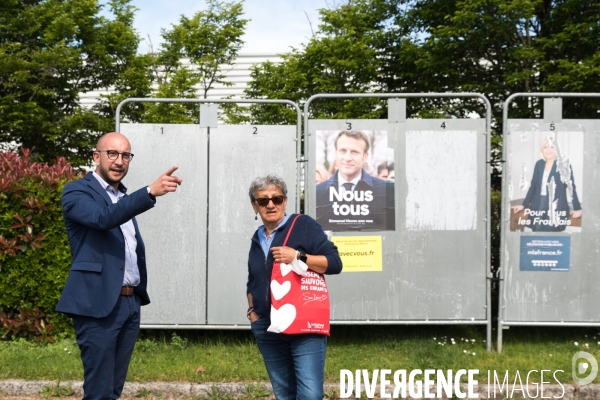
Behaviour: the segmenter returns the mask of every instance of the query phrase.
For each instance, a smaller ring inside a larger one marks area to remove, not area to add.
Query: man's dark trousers
[[[84,368],[84,400],[99,400],[116,399],[120,397],[125,381],[130,360],[139,331],[140,321],[140,298],[135,294],[128,296],[120,295],[112,312],[108,316],[100,318],[72,315]]]

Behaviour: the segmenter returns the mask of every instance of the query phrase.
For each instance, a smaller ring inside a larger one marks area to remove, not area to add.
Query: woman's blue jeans
[[[270,324],[270,318],[262,318],[252,323],[251,327],[264,360],[275,395],[278,400],[322,400],[324,396],[323,389],[327,336],[316,334],[306,334],[288,335],[269,332],[267,330]]]

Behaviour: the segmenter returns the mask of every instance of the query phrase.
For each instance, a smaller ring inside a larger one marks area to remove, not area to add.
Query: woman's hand
[[[271,249],[274,259],[278,262],[288,264],[292,263],[296,258],[296,250],[292,248],[285,246],[280,247],[272,247]],[[327,270],[328,262],[327,258],[322,255],[312,255],[306,254],[307,258],[306,264],[310,270],[322,274]]]
[[[519,205],[511,207],[511,209],[515,214],[518,213],[524,209],[524,206],[522,205]]]
[[[577,218],[581,218],[582,214],[582,210],[572,210],[570,214],[572,218],[577,219]]]
[[[276,261],[282,263],[288,264],[292,262],[296,259],[296,250],[292,248],[285,246],[278,247],[271,247],[271,251],[275,260]]]
[[[259,317],[257,313],[252,310],[249,314],[248,314],[250,318],[249,317],[250,323],[252,323],[259,319]]]

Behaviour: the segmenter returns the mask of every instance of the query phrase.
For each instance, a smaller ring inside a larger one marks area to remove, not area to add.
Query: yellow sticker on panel
[[[343,272],[367,272],[382,271],[382,240],[381,236],[333,236],[331,239],[337,247],[343,263]]]

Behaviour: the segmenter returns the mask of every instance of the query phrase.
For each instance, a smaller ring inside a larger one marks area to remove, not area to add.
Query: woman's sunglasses
[[[281,205],[286,197],[287,196],[273,196],[275,197],[267,198],[259,198],[255,199],[255,201],[258,205],[262,207],[266,207],[269,203],[271,201],[272,201],[274,205]]]

